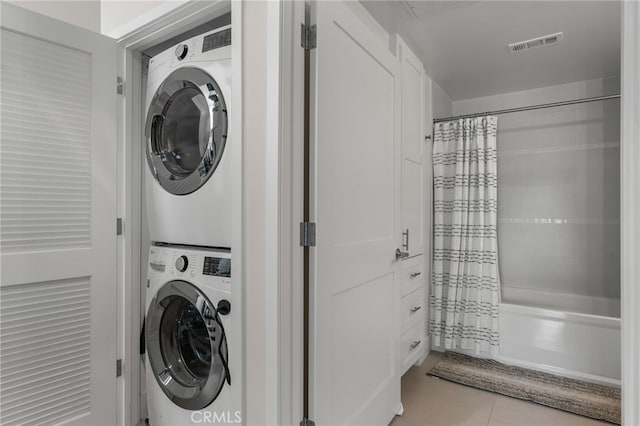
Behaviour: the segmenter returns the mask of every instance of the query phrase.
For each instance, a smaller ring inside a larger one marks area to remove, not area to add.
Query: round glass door
[[[151,304],[147,316],[146,336],[148,359],[156,380],[164,392],[176,405],[189,410],[196,410],[205,408],[215,400],[223,388],[225,380],[230,381],[227,362],[227,345],[223,327],[215,309],[208,299],[193,285],[184,281],[173,281],[164,285],[158,292]]]
[[[223,95],[216,81],[201,69],[184,67],[176,70],[167,77],[157,90],[150,104],[145,128],[147,160],[153,175],[164,189],[175,195],[184,195],[194,192],[208,180],[214,172],[222,157],[227,137],[228,121],[226,105]]]

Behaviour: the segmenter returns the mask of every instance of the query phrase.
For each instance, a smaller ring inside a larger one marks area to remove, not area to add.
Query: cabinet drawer
[[[422,288],[401,299],[401,318],[402,332],[406,331],[414,325],[418,323],[425,323],[425,293],[424,288]]]
[[[418,256],[407,261],[403,264],[403,268],[401,274],[401,288],[402,296],[405,296],[421,288],[424,288],[425,279],[424,274],[424,267],[423,256]]]
[[[417,360],[425,345],[424,326],[420,324],[416,325],[402,335],[402,346],[401,351],[403,363],[403,373]]]

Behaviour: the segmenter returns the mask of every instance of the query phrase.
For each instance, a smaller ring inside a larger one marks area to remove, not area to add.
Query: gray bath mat
[[[620,425],[621,415],[620,389],[557,376],[533,370],[502,364],[496,361],[475,358],[453,352],[446,352],[441,359],[427,374],[465,385],[525,400],[588,417]]]

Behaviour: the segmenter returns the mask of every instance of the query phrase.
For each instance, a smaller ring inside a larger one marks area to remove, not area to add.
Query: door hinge
[[[122,218],[117,218],[116,225],[116,235],[122,235],[123,233],[124,223]]]
[[[300,245],[303,247],[316,247],[316,224],[311,222],[301,222],[300,225]]]
[[[122,95],[124,94],[124,80],[122,77],[118,76],[117,77],[117,94]]]
[[[121,359],[117,359],[116,362],[116,377],[120,377],[122,374],[122,361]]]
[[[315,422],[305,417],[300,422],[300,426],[315,426]]]
[[[309,25],[301,24],[301,47],[308,51],[316,48],[317,42],[317,25]]]

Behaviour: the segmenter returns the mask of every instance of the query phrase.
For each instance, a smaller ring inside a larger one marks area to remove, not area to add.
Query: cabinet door
[[[422,254],[424,250],[424,197],[423,164],[404,158],[402,164],[402,216],[403,244],[411,257]]]
[[[402,206],[402,228],[404,249],[412,256],[422,254],[424,250],[425,197],[424,178],[425,116],[425,78],[423,66],[405,44],[399,41],[398,48],[402,69],[402,97],[401,101],[402,111]]]
[[[115,41],[83,29],[1,2],[1,15],[0,198],[0,359],[1,425],[31,424],[112,425],[116,423],[116,191],[116,76],[117,50]]]
[[[424,73],[423,66],[406,45],[402,44],[399,48],[402,66],[402,97],[401,101],[402,105],[402,155],[404,159],[411,160],[422,165],[423,160],[424,140],[424,94]]]
[[[400,378],[398,374],[400,344],[398,275],[400,262],[395,261],[395,250],[399,243],[400,168],[399,100],[400,66],[388,49],[388,45],[373,35],[359,17],[345,1],[316,1],[312,17],[317,23],[317,48],[311,51],[311,156],[311,194],[313,217],[318,225],[316,247],[311,249],[312,310],[311,345],[311,418],[319,425],[388,425],[400,406]]]

